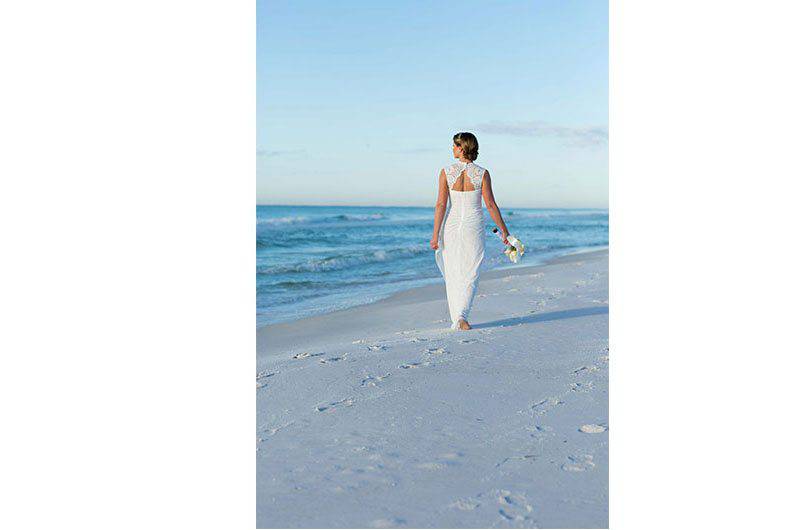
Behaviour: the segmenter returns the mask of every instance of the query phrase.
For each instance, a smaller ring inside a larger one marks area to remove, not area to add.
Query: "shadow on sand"
[[[478,329],[507,326],[511,326],[528,323],[534,323],[596,315],[608,314],[608,306],[601,307],[591,307],[545,313],[505,319],[481,323],[473,324],[471,329]]]

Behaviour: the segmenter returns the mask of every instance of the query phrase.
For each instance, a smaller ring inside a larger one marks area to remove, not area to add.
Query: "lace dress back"
[[[445,173],[448,185],[451,191],[473,191],[481,189],[483,177],[486,170],[482,167],[477,165],[472,162],[466,163],[458,162],[444,168]]]

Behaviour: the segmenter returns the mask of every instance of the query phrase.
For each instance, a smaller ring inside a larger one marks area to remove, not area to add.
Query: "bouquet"
[[[504,252],[513,263],[517,263],[524,253],[524,244],[510,234],[507,238],[509,245],[505,248]],[[492,231],[502,239],[502,235],[496,227]]]

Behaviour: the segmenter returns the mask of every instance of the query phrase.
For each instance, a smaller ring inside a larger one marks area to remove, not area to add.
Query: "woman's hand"
[[[511,245],[510,244],[507,239],[509,232],[505,230],[504,230],[501,232],[503,243],[507,245]]]
[[[438,235],[435,235],[431,238],[430,243],[430,247],[431,249],[436,250],[439,248]]]

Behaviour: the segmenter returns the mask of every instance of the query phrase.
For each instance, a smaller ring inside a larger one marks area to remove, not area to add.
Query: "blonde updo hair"
[[[463,155],[471,161],[477,160],[478,155],[478,147],[479,147],[477,139],[475,135],[469,132],[460,132],[454,135],[453,140],[455,144],[462,149]]]

